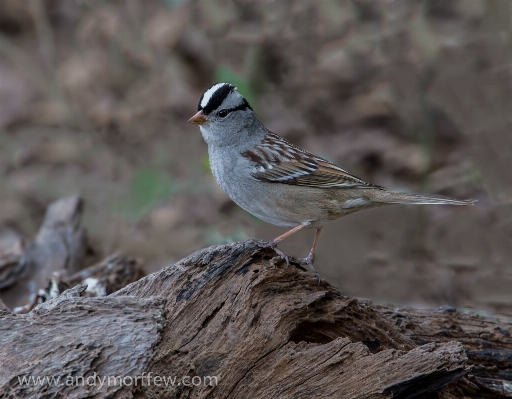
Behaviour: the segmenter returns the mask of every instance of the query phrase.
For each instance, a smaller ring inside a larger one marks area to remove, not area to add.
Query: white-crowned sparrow
[[[293,228],[269,243],[274,249],[281,240],[306,227],[316,229],[315,239],[308,256],[298,260],[309,265],[314,274],[319,277],[312,264],[318,239],[324,225],[343,216],[365,209],[392,204],[436,204],[469,205],[475,202],[470,200],[457,200],[429,195],[395,192],[365,182],[333,164],[295,146],[283,138],[267,130],[262,124],[246,100],[233,85],[226,83],[217,83],[208,88],[201,97],[198,106],[198,112],[187,122],[198,125],[208,148],[211,169],[217,182],[233,201],[253,215],[269,223]]]

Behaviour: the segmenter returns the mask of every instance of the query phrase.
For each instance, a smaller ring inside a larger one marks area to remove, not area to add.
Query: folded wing
[[[331,163],[315,156],[294,146],[282,137],[269,133],[260,145],[251,150],[246,151],[242,155],[254,163],[253,177],[261,181],[321,188],[331,188],[378,187],[369,184]]]

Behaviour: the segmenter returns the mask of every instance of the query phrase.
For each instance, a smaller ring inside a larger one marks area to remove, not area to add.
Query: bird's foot
[[[261,248],[270,248],[274,250],[280,258],[286,262],[286,267],[288,267],[291,261],[292,261],[301,265],[306,265],[309,267],[313,274],[317,279],[320,285],[320,277],[313,265],[313,260],[314,256],[309,255],[303,258],[297,258],[289,256],[278,248],[277,247],[278,243],[274,241],[254,240],[255,243]]]
[[[313,274],[317,279],[318,280],[318,284],[320,284],[320,277],[313,265],[313,257],[311,256],[306,256],[308,257],[301,258],[297,258],[297,260],[299,263],[304,265],[308,265]]]
[[[255,240],[256,243],[259,247],[264,248],[270,248],[274,250],[280,258],[286,262],[286,267],[288,267],[290,263],[290,260],[289,256],[278,248],[277,247],[278,243],[274,241]]]

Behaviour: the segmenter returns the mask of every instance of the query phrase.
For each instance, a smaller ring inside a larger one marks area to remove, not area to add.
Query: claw
[[[287,269],[290,263],[288,255],[282,251],[278,248],[277,247],[277,242],[274,247],[272,247],[274,250],[279,256],[282,259],[286,262],[286,267]]]
[[[255,240],[256,244],[262,248],[272,248],[276,252],[278,256],[286,262],[287,268],[290,264],[290,258],[294,262],[298,263],[302,265],[308,265],[313,274],[317,279],[320,285],[320,277],[318,273],[315,269],[313,265],[313,261],[314,255],[311,254],[304,258],[298,258],[290,257],[285,253],[278,248],[277,247],[278,242],[273,241]]]
[[[308,256],[304,258],[298,258],[299,263],[303,264],[308,265],[313,274],[317,279],[318,281],[319,286],[320,284],[320,277],[313,265],[313,260],[311,256]]]

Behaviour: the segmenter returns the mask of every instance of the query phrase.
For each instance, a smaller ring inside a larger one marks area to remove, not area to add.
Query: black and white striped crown
[[[237,110],[252,109],[245,98],[239,93],[234,85],[227,83],[215,83],[207,89],[205,91],[202,95],[198,105],[198,111],[203,111],[203,113],[207,115],[219,109],[226,109],[231,112]]]

